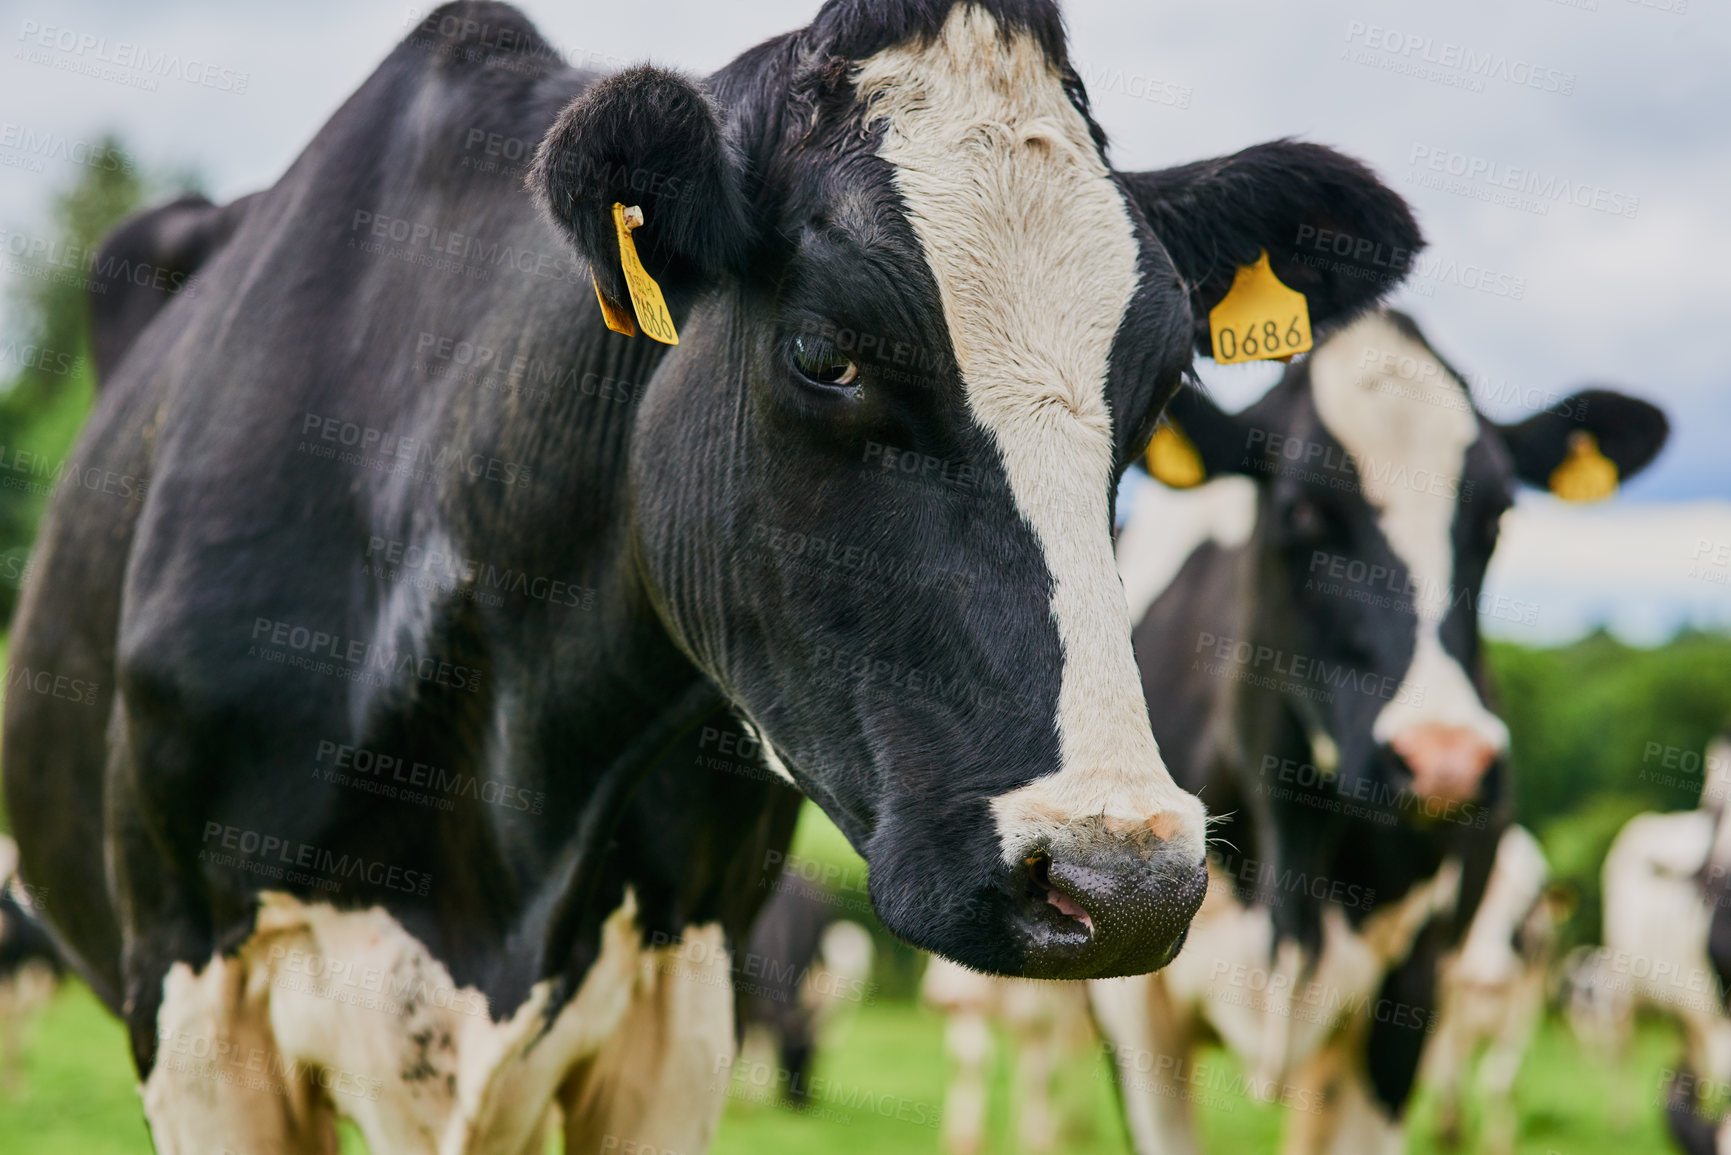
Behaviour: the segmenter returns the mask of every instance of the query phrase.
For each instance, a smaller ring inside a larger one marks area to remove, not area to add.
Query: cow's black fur
[[[1380,531],[1349,456],[1321,419],[1311,393],[1312,358],[1296,361],[1265,396],[1236,416],[1224,413],[1198,390],[1184,389],[1166,413],[1195,447],[1209,478],[1238,474],[1258,482],[1256,526],[1247,545],[1231,550],[1210,542],[1197,550],[1136,627],[1134,639],[1156,737],[1177,781],[1200,794],[1220,818],[1216,831],[1236,862],[1258,867],[1231,872],[1241,900],[1268,907],[1278,938],[1298,941],[1313,961],[1322,945],[1322,919],[1329,900],[1278,880],[1323,878],[1342,895],[1374,895],[1374,902],[1339,902],[1352,926],[1397,903],[1453,856],[1462,863],[1461,894],[1452,916],[1428,923],[1407,955],[1384,979],[1363,1055],[1377,1100],[1397,1118],[1404,1108],[1436,1008],[1436,967],[1469,925],[1486,886],[1511,803],[1506,768],[1500,761],[1484,776],[1478,797],[1441,821],[1416,815],[1406,766],[1370,732],[1385,697],[1341,688],[1327,702],[1218,675],[1203,636],[1226,637],[1399,684],[1413,656],[1414,626],[1412,596],[1342,597],[1314,577],[1317,552],[1381,567],[1388,576],[1372,594],[1407,591],[1408,572]],[[1518,482],[1544,488],[1576,430],[1591,432],[1625,479],[1650,462],[1666,440],[1666,418],[1648,403],[1606,390],[1588,390],[1520,423],[1504,427],[1479,416],[1480,436],[1467,452],[1454,523],[1451,604],[1439,627],[1443,647],[1469,671],[1483,699],[1495,705],[1480,655],[1478,600],[1500,521]],[[1330,467],[1292,468],[1278,453],[1284,437],[1297,441]],[[1339,751],[1334,775],[1319,774],[1311,734],[1327,734]],[[1403,334],[1430,348],[1412,319],[1391,310],[1385,314]],[[1360,804],[1365,816],[1342,814],[1342,801]]]
[[[986,800],[1057,769],[1053,717],[1060,658],[1043,555],[1011,499],[993,440],[969,415],[931,274],[845,77],[859,53],[936,29],[949,3],[831,3],[810,28],[754,48],[705,84],[647,68],[605,81],[567,68],[518,13],[500,4],[452,4],[428,17],[327,124],[277,185],[218,215],[193,293],[155,304],[98,341],[121,350],[77,453],[85,466],[142,482],[125,491],[64,486],[51,505],[10,660],[96,686],[93,702],[9,693],[3,762],[26,875],[60,893],[53,930],[105,1001],[128,1018],[139,1071],[150,1071],[164,973],[245,941],[263,881],[220,853],[230,830],[386,863],[429,883],[423,893],[345,881],[338,906],[381,905],[502,1015],[543,979],[568,997],[594,957],[601,922],[632,886],[646,932],[718,917],[737,935],[751,910],[740,889],[786,835],[787,799],[762,783],[719,781],[691,790],[674,773],[703,719],[723,701],[761,724],[795,776],[870,860],[873,902],[897,933],[980,967],[1028,970],[1030,920],[1058,917],[1000,865]],[[1308,212],[1269,163],[1233,198],[1193,197],[1193,214],[1163,208],[1192,181],[1145,179],[1134,201],[1143,278],[1112,353],[1108,392],[1119,471],[1139,452],[1188,359],[1192,306],[1161,239],[1187,255],[1184,276],[1212,284],[1260,231],[1333,220],[1342,183],[1375,181],[1347,165]],[[472,803],[427,813],[320,775],[319,741],[420,761],[544,800],[536,812]],[[683,340],[677,351],[605,331],[579,247],[619,299],[607,206],[628,191],[648,214],[639,248],[666,288]],[[921,354],[917,378],[862,350],[862,387],[852,394],[812,387],[789,367],[789,341],[838,329],[887,336]],[[374,547],[395,541],[587,592],[585,610],[507,584],[505,597],[393,567]],[[1048,973],[1088,975],[1168,954],[1194,906],[1170,889],[1134,951],[1048,959]],[[983,482],[967,491],[917,491],[860,463],[874,442],[965,465]],[[890,573],[946,576],[874,589],[841,570],[801,567],[776,542],[790,534],[873,551]],[[1050,3],[990,1],[1003,27],[1033,30],[1085,114]],[[532,377],[551,366],[556,388],[508,388],[510,374],[452,374],[439,348],[485,346]],[[348,428],[379,446],[419,447],[458,466],[332,459]],[[1383,286],[1323,278],[1312,313],[1321,326],[1372,301]],[[477,166],[474,141],[541,141],[532,172]],[[864,682],[850,671],[861,654],[871,669],[921,670],[924,693]],[[1411,217],[1393,200],[1386,227],[1416,245]],[[390,673],[354,681],[353,644]],[[290,641],[298,629],[331,642],[315,660]],[[1212,262],[1192,236],[1234,238]],[[317,902],[328,893],[283,880],[273,883]]]

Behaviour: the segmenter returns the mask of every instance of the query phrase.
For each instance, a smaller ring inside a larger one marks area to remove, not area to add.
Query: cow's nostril
[[[1052,883],[1050,875],[1051,860],[1048,854],[1041,850],[1025,859],[1031,896],[1037,901],[1042,901],[1082,925],[1089,935],[1093,934],[1094,923],[1086,909],[1070,894]]]

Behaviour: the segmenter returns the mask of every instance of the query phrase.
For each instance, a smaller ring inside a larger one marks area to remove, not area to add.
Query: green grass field
[[[939,1019],[913,1004],[888,1001],[864,1005],[837,1026],[813,1079],[818,1101],[803,1115],[785,1109],[746,1078],[736,1078],[715,1146],[716,1155],[749,1155],[938,1152],[938,1129],[946,1072]],[[0,1093],[0,1155],[144,1155],[151,1151],[127,1059],[124,1032],[82,985],[66,985],[37,1026],[27,1056],[24,1085],[17,1093]],[[1668,1150],[1659,1106],[1660,1072],[1677,1050],[1670,1031],[1655,1025],[1642,1030],[1632,1072],[1617,1080],[1579,1055],[1565,1029],[1551,1023],[1539,1037],[1518,1085],[1521,1155],[1621,1155]],[[1069,1120],[1060,1150],[1088,1155],[1128,1150],[1104,1062],[1093,1053],[1076,1058],[1059,1076],[1056,1095]],[[1225,1096],[1203,1105],[1200,1115],[1209,1150],[1236,1154],[1277,1151],[1280,1120],[1277,1109]],[[1009,1124],[1007,1078],[1000,1048],[989,1151],[1015,1151]],[[1628,1126],[1619,1129],[1612,1119],[1618,1102],[1629,1110]],[[364,1152],[365,1146],[350,1133],[344,1151]],[[1412,1145],[1414,1153],[1439,1150],[1423,1138]],[[1421,1127],[1430,1115],[1422,1099],[1415,1115]]]

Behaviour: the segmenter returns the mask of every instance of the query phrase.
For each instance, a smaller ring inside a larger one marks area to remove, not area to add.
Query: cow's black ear
[[[1404,278],[1424,240],[1407,204],[1362,163],[1322,146],[1285,140],[1254,146],[1233,155],[1159,171],[1123,174],[1123,179],[1189,288],[1198,350],[1206,354],[1210,348],[1208,313],[1231,288],[1238,267],[1253,264],[1266,249],[1274,272],[1284,284],[1306,295],[1315,333],[1348,320],[1386,294]]]
[[[1151,476],[1172,488],[1190,488],[1221,476],[1250,472],[1247,436],[1248,426],[1239,417],[1225,413],[1200,389],[1188,383],[1177,392],[1167,406],[1143,462]]]
[[[541,142],[528,181],[545,209],[590,264],[602,291],[629,314],[630,304],[611,207],[616,203],[643,208],[644,222],[631,236],[645,269],[670,292],[740,265],[748,248],[749,228],[742,187],[743,164],[724,134],[719,109],[695,82],[669,71],[642,65],[602,79],[566,107]]]
[[[1635,475],[1655,458],[1667,440],[1670,424],[1662,411],[1649,403],[1609,389],[1586,389],[1518,423],[1500,428],[1519,479],[1532,486],[1548,489],[1569,501],[1594,501],[1610,496],[1621,482]]]

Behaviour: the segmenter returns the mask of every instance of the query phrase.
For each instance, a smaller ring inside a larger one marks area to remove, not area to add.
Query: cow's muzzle
[[[1461,726],[1426,723],[1408,727],[1393,736],[1388,745],[1412,774],[1412,793],[1422,799],[1449,802],[1470,802],[1478,797],[1484,776],[1501,751],[1496,746],[1474,730]]]
[[[1019,893],[1018,920],[1027,936],[1026,962],[1021,973],[1028,977],[1056,979],[1104,978],[1147,973],[1167,965],[1182,947],[1191,920],[1202,902],[1208,882],[1205,862],[1169,843],[1158,843],[1152,850],[1142,842],[1102,838],[1052,849],[1034,849],[1023,860],[1012,881]]]

